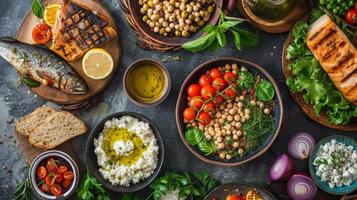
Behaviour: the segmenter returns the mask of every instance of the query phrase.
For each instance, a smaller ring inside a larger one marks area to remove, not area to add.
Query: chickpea
[[[243,107],[243,103],[242,102],[238,102],[238,104],[237,104],[239,108],[242,108]]]
[[[218,137],[216,141],[220,142],[218,143],[222,142],[222,137]]]
[[[228,116],[225,112],[222,116],[222,119],[227,119]]]
[[[143,18],[143,21],[146,22],[149,18],[146,14]]]
[[[254,100],[252,100],[250,101],[251,105],[255,106],[256,105],[256,101]]]
[[[223,149],[224,147],[224,143],[218,143],[218,146],[216,146],[220,149]]]
[[[222,124],[226,121],[222,118],[220,118],[219,121],[220,124]]]
[[[226,135],[231,135],[232,133],[232,131],[231,130],[227,130],[226,133]]]
[[[236,123],[236,121],[232,121],[231,124],[232,128],[235,127]]]
[[[234,70],[238,70],[238,66],[235,62],[233,65],[232,63],[232,69]]]
[[[245,151],[241,148],[239,148],[238,152],[241,156],[244,152]]]
[[[233,145],[234,148],[238,148],[239,144],[238,142],[234,142]]]
[[[218,141],[214,141],[215,145],[218,145],[220,143]]]
[[[154,7],[154,4],[152,0],[149,0],[147,4],[149,7]]]
[[[207,10],[209,13],[212,13],[214,10],[213,6],[209,6]]]
[[[250,114],[251,112],[252,111],[248,108],[247,107],[244,111],[245,114]]]
[[[232,159],[232,156],[230,155],[226,155],[226,159],[228,160]]]
[[[241,122],[237,122],[236,125],[237,128],[241,128],[242,125]]]
[[[234,115],[236,113],[236,109],[233,108],[229,110],[229,114]]]
[[[248,71],[248,69],[246,67],[242,66],[241,69],[241,71]]]
[[[161,28],[159,33],[162,34],[166,33],[165,32],[165,28]]]
[[[240,121],[240,117],[237,113],[234,117],[234,119],[237,123],[238,122]]]
[[[205,21],[204,20],[200,20],[200,22],[199,20],[197,24],[200,26],[204,26],[205,25]]]
[[[250,118],[250,115],[249,114],[247,115],[246,113],[245,118],[247,120],[251,119]]]
[[[159,27],[155,26],[154,29],[155,34],[156,33],[159,32]]]
[[[245,98],[242,94],[239,98],[240,101],[243,101]]]
[[[244,117],[241,118],[241,123],[242,123],[246,122],[246,118]]]
[[[263,112],[265,112],[263,113],[267,115],[270,114],[271,111],[269,110],[271,109],[265,108]]]
[[[216,114],[216,118],[221,118],[222,116],[221,112],[217,112]]]
[[[213,139],[212,138],[212,136],[210,135],[206,135],[206,139],[209,140]]]
[[[225,159],[225,153],[223,152],[219,154],[219,156],[221,159]]]
[[[238,140],[238,136],[237,135],[233,135],[233,139],[236,140]]]
[[[144,7],[140,8],[140,12],[141,14],[145,14],[145,12],[146,12],[144,8],[142,8]]]

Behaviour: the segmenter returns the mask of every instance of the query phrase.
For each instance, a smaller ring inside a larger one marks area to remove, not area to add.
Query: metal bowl
[[[29,174],[29,176],[31,187],[34,193],[38,198],[46,200],[59,200],[68,199],[74,192],[79,182],[79,170],[77,165],[73,159],[67,154],[61,151],[55,150],[51,150],[42,153],[35,158],[30,167]],[[36,179],[36,170],[40,163],[50,157],[58,157],[66,161],[71,169],[73,170],[74,177],[73,180],[71,187],[64,193],[59,196],[55,196],[47,194],[41,191],[39,187],[38,186]]]

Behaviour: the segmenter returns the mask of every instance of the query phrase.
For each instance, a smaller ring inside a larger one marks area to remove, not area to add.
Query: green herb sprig
[[[201,37],[197,39],[183,44],[182,47],[186,50],[195,53],[207,49],[211,51],[215,51],[219,48],[225,47],[227,43],[227,38],[225,33],[230,32],[233,34],[235,47],[240,50],[244,47],[250,47],[258,45],[258,39],[257,35],[245,30],[238,28],[237,26],[246,20],[241,18],[225,16],[224,12],[219,7],[220,11],[220,19],[217,25],[208,25],[203,28],[203,30],[206,34]]]
[[[32,10],[33,14],[39,18],[43,18],[44,8],[43,4],[42,4],[41,0],[32,0]]]
[[[17,185],[15,193],[13,194],[14,198],[14,200],[33,200],[31,185],[30,186],[29,180],[27,177],[24,181]]]
[[[76,189],[77,199],[82,200],[110,200],[110,198],[107,192],[102,186],[96,178],[90,175],[88,169],[85,177],[81,182],[80,186]]]

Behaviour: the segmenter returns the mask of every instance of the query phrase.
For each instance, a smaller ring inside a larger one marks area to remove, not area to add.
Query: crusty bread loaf
[[[56,110],[46,105],[44,105],[36,109],[31,113],[23,117],[16,122],[16,131],[26,136],[28,136],[32,133],[34,129],[40,125],[45,119],[54,114],[57,112]]]
[[[29,139],[30,143],[36,147],[44,149],[50,149],[54,148],[68,140],[79,135],[86,133],[87,129],[84,123],[80,120],[70,113],[66,112],[59,112],[54,114],[49,117],[30,134]]]
[[[344,33],[334,22],[328,15],[324,15],[311,25],[307,35],[307,39],[306,43],[307,45],[321,65],[321,66],[327,73],[333,82],[337,89],[341,91],[341,92],[348,101],[357,106],[357,50]]]

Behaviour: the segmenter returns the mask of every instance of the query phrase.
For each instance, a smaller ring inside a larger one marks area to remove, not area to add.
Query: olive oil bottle
[[[296,4],[298,0],[245,0],[248,4],[255,15],[268,21],[269,21],[273,22],[278,21],[288,15],[289,12],[293,9]]]

